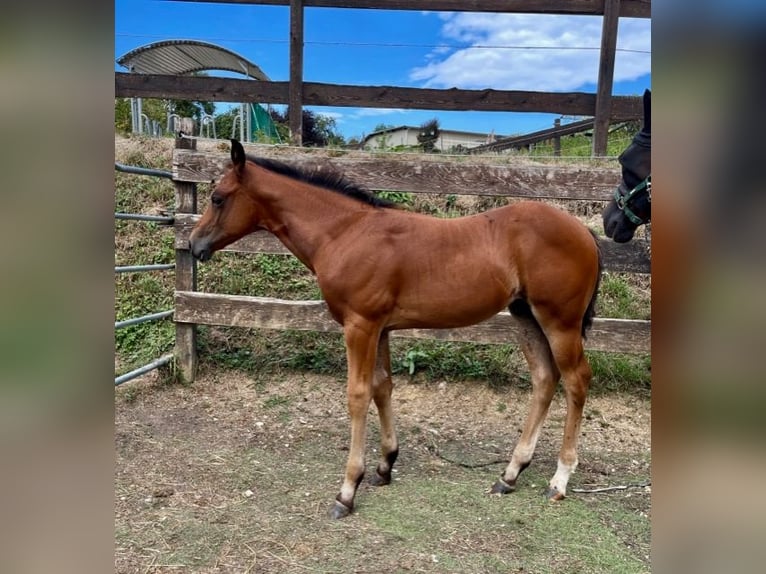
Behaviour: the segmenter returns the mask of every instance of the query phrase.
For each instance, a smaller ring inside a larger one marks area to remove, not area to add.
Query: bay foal
[[[350,447],[343,482],[330,513],[339,519],[353,512],[355,494],[365,472],[366,419],[370,402],[374,401],[381,421],[381,456],[371,482],[376,485],[388,485],[399,448],[391,405],[392,385],[388,334],[393,330],[415,328],[454,328],[482,322],[507,307],[520,325],[518,342],[531,370],[533,391],[530,409],[521,436],[508,465],[491,492],[501,494],[513,491],[519,473],[530,463],[540,431],[559,379],[563,377],[567,406],[564,434],[556,471],[549,484],[547,496],[555,500],[565,497],[568,478],[577,465],[577,443],[582,413],[592,373],[583,352],[583,336],[593,317],[601,268],[600,253],[594,236],[574,217],[544,203],[526,201],[461,218],[442,219],[398,209],[339,176],[297,169],[272,160],[247,156],[241,144],[232,139],[231,164],[215,186],[209,205],[189,237],[193,257],[205,262],[216,251],[257,230],[269,230],[314,273],[330,313],[342,327],[347,351],[347,395],[351,426]]]

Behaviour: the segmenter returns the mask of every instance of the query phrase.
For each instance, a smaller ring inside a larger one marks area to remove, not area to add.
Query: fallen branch
[[[467,463],[449,458],[441,454],[435,444],[426,445],[426,450],[431,454],[449,463],[457,465],[465,468],[474,469],[501,463],[508,463],[508,458],[498,458],[486,462],[476,463]]]
[[[651,481],[645,481],[647,482],[615,486],[591,489],[574,488],[570,488],[569,490],[576,493],[589,493],[587,494],[598,493],[626,490],[630,488],[641,488],[651,486]]]

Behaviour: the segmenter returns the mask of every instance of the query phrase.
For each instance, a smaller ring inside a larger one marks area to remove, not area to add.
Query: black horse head
[[[613,198],[603,213],[603,225],[607,236],[619,243],[627,242],[632,239],[637,228],[651,220],[651,92],[646,90],[643,97],[644,109],[644,120],[642,130],[635,135],[632,142],[623,152],[618,159],[622,167],[622,180],[614,193]]]

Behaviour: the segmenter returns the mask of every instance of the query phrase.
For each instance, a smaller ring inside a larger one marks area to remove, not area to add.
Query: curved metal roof
[[[257,80],[269,81],[269,77],[255,64],[227,49],[209,43],[192,40],[168,40],[151,43],[130,51],[117,59],[117,63],[126,68],[132,73],[182,75],[209,70],[223,70],[243,74]]]

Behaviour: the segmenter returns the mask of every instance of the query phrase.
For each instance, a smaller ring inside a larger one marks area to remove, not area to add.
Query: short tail
[[[598,260],[598,273],[593,294],[585,312],[582,323],[582,335],[585,339],[587,330],[592,326],[595,313],[596,302],[598,294],[603,268],[603,263],[601,250],[597,235],[591,230],[590,230],[594,240],[597,252]]]

